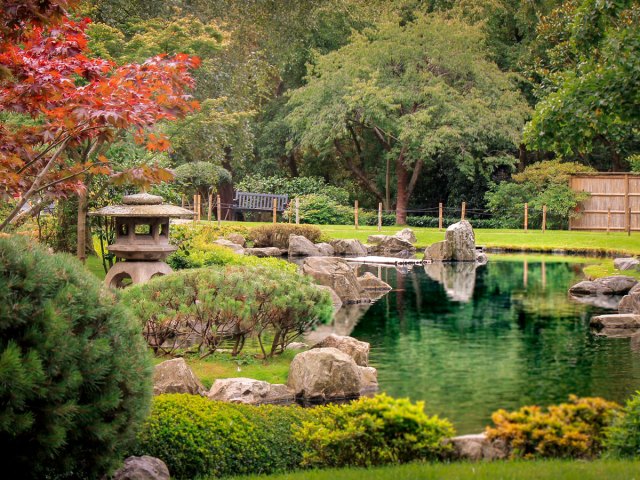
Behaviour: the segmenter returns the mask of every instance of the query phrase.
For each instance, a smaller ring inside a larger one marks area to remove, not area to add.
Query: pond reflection
[[[489,421],[491,412],[499,408],[514,409],[526,404],[547,404],[566,400],[570,393],[601,396],[613,400],[622,401],[640,387],[640,369],[639,340],[599,338],[591,334],[588,325],[591,314],[605,312],[598,306],[581,304],[571,300],[567,294],[568,287],[582,278],[581,265],[564,258],[550,260],[500,261],[500,256],[493,256],[488,265],[436,268],[432,265],[399,271],[392,268],[382,268],[379,275],[395,289],[373,305],[348,312],[336,323],[342,335],[348,334],[372,344],[370,358],[372,366],[378,367],[380,388],[391,395],[425,401],[428,412],[447,416],[461,433],[480,432]],[[378,275],[378,267],[360,267],[360,271],[368,270]]]

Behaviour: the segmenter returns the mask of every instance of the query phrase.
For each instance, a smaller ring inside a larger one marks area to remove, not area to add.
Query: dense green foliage
[[[167,464],[172,476],[178,479],[191,479],[201,476],[215,477],[256,473],[270,473],[298,468],[302,460],[302,445],[293,436],[294,429],[305,421],[312,421],[315,416],[314,410],[297,407],[269,406],[254,406],[217,402],[195,395],[174,395],[161,395],[154,399],[151,415],[147,418],[136,449],[138,455],[150,455],[160,458]]]
[[[575,173],[594,172],[592,168],[577,163],[556,160],[539,162],[528,166],[523,172],[512,175],[512,182],[502,182],[493,186],[486,194],[487,206],[493,215],[496,225],[503,228],[519,228],[523,226],[524,216],[524,204],[529,203],[529,225],[534,228],[539,228],[542,222],[543,206],[547,206],[547,228],[567,228],[570,215],[576,215],[574,211],[579,202],[587,198],[588,194],[571,190],[569,183],[570,176]]]
[[[132,286],[123,293],[123,300],[144,326],[144,337],[156,353],[173,354],[180,352],[191,352],[206,356],[216,351],[226,341],[233,341],[233,355],[240,353],[247,337],[257,337],[264,358],[283,351],[288,344],[303,333],[330,320],[332,313],[331,300],[326,291],[320,289],[307,277],[282,269],[273,269],[266,266],[243,266],[212,267],[185,271],[153,279],[145,284]]]
[[[606,430],[620,406],[615,403],[598,398],[581,398],[571,395],[568,403],[550,406],[545,410],[535,406],[526,406],[515,412],[497,411],[491,417],[496,427],[487,427],[488,438],[504,440],[509,448],[513,458],[595,458],[603,451]]]
[[[320,225],[337,224],[350,224],[354,222],[354,212],[353,207],[342,205],[326,195],[313,193],[298,197],[298,202],[299,222]],[[295,202],[291,202],[283,215],[285,219],[290,219],[295,220],[296,216]]]
[[[394,399],[383,394],[372,398],[363,397],[346,405],[330,405],[318,408],[317,420],[305,423],[295,436],[305,447],[303,465],[317,467],[371,466],[393,463],[404,463],[417,460],[435,460],[444,455],[452,447],[443,443],[444,439],[454,435],[453,427],[448,421],[426,415],[423,402],[413,404],[407,399]]]
[[[607,429],[606,434],[607,438],[605,443],[607,448],[607,454],[616,457],[640,457],[640,393],[637,393],[628,400],[620,413],[614,420],[612,425]]]
[[[104,291],[99,281],[76,260],[64,254],[52,255],[25,240],[0,238],[0,444],[6,469],[23,478],[99,478],[118,465],[147,412],[151,393],[149,360],[139,325],[111,293]]]
[[[450,448],[443,445],[441,440],[454,433],[451,425],[445,420],[426,416],[421,403],[413,404],[405,399],[395,399],[382,395],[371,398],[362,398],[349,404],[303,409],[297,406],[255,406],[217,402],[191,395],[162,395],[154,399],[153,409],[140,436],[136,453],[157,456],[166,462],[173,476],[177,478],[211,477],[257,473],[268,473],[299,468],[310,465],[321,467],[336,465],[370,465],[426,459],[436,459]],[[327,458],[327,463],[318,463],[320,457]]]
[[[258,193],[285,194],[289,196],[289,199],[292,203],[295,197],[316,194],[326,197],[337,204],[344,205],[349,202],[349,195],[348,191],[342,188],[327,184],[325,180],[319,177],[299,177],[287,178],[275,176],[267,177],[259,175],[252,175],[254,176],[246,177],[239,182],[235,186],[238,191],[242,191]]]

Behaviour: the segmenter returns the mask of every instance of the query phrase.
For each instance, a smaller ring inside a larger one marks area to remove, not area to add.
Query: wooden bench
[[[242,192],[236,192],[233,204],[233,216],[234,220],[237,219],[237,212],[251,211],[258,212],[269,212],[273,211],[273,200],[276,199],[276,211],[281,213],[285,210],[288,204],[288,195],[281,195],[260,193]]]

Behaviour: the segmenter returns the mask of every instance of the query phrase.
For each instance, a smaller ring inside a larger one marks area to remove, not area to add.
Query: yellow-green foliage
[[[568,403],[550,406],[546,409],[535,406],[526,406],[515,412],[508,412],[502,409],[493,413],[492,417],[495,427],[487,427],[487,434],[490,439],[500,439],[505,441],[510,450],[512,458],[594,458],[603,450],[604,432],[621,406],[600,398],[581,398],[571,395]]]
[[[305,237],[312,242],[317,242],[321,240],[322,232],[318,227],[310,225],[282,224],[268,224],[270,225],[258,226],[250,229],[249,237],[254,243],[256,247],[263,247],[274,246],[280,248],[288,248],[288,239],[291,234],[300,235]]]
[[[607,451],[608,455],[616,457],[640,457],[640,390],[626,402],[625,406],[618,416],[614,420],[611,426],[607,429],[606,434],[607,438],[606,443]]]
[[[413,404],[407,399],[395,399],[384,394],[371,398],[362,398],[347,405],[330,405],[319,408],[318,418],[306,423],[294,435],[305,447],[303,464],[307,466],[320,467],[369,466],[393,463],[403,463],[416,460],[434,460],[440,457],[450,449],[450,445],[443,444],[443,440],[454,435],[454,430],[450,422],[434,416],[430,418],[424,411],[424,404],[420,402]]]
[[[299,466],[302,459],[302,445],[294,438],[293,429],[304,421],[311,421],[315,415],[314,409],[305,409],[295,406],[255,406],[217,402],[196,395],[174,394],[155,397],[151,414],[146,421],[136,451],[137,455],[152,455],[166,462],[173,479],[190,479],[200,476],[224,476],[254,473],[269,473],[293,469]]]

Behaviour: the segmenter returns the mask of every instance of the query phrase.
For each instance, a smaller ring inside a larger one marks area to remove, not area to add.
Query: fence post
[[[211,193],[209,193],[208,198],[208,207],[207,218],[208,222],[211,222],[212,210],[213,194]]]
[[[276,224],[277,222],[277,199],[274,198],[272,201],[273,217],[273,224]]]
[[[200,194],[198,194],[198,221],[201,221],[202,201],[202,199]]]
[[[359,225],[358,220],[358,200],[355,200],[354,207],[354,215],[355,229],[358,229]]]
[[[298,225],[300,223],[299,218],[299,197],[296,197],[295,202],[295,223]]]
[[[631,234],[631,207],[628,207],[627,210],[627,231],[629,237]]]
[[[216,201],[217,205],[217,219],[218,227],[222,226],[221,225],[221,206],[220,195],[217,195]]]
[[[197,210],[197,195],[194,195],[193,200],[193,206],[194,216],[193,218],[194,224],[197,220],[198,213]]]
[[[524,206],[524,228],[525,234],[528,230],[528,203],[525,203]]]
[[[547,212],[547,208],[546,204],[544,205],[543,206],[542,227],[542,233],[545,233],[546,229],[546,222]]]
[[[438,225],[439,231],[442,231],[443,227],[443,204],[441,201],[439,204],[439,216]]]
[[[462,202],[461,213],[461,221],[463,221],[465,220],[466,208],[466,202]]]
[[[378,231],[381,231],[382,223],[382,203],[379,203],[378,214]]]
[[[607,211],[607,227],[606,231],[608,235],[610,233],[611,217],[611,208],[609,207]]]

